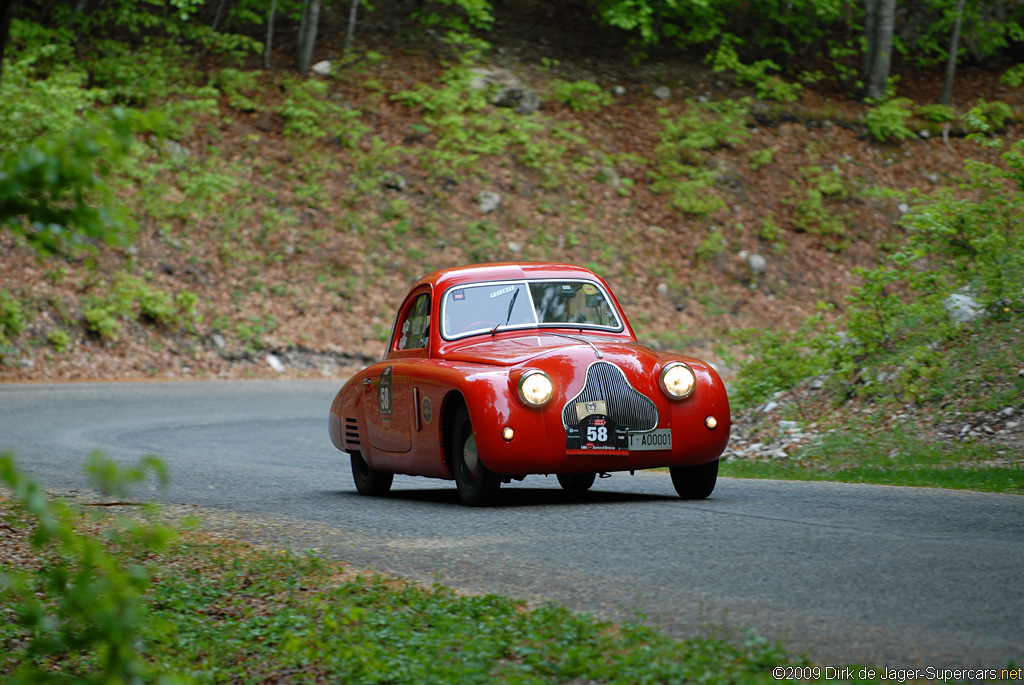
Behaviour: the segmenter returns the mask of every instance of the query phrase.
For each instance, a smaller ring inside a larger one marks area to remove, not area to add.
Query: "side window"
[[[429,341],[430,319],[430,293],[422,293],[407,311],[405,319],[402,323],[399,331],[398,350],[409,350],[427,348]]]

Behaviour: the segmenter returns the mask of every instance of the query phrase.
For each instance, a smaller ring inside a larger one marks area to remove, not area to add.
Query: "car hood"
[[[579,336],[565,337],[548,333],[534,333],[534,334],[483,340],[468,344],[444,355],[450,361],[472,362],[502,366],[513,366],[523,364],[539,358],[562,354],[572,348],[575,357],[582,353],[596,361],[598,357],[593,351],[595,347],[608,361],[616,361],[626,358],[653,362],[659,357],[648,348],[637,343],[597,336]]]

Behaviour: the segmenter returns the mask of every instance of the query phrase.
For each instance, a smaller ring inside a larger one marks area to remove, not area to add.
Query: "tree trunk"
[[[957,4],[955,10],[956,14],[950,42],[949,53],[943,87],[938,99],[938,103],[949,106],[951,102],[957,59],[964,4],[964,0],[957,0]]]
[[[883,100],[886,94],[886,87],[891,65],[891,57],[895,24],[895,0],[879,0],[877,21],[871,59],[871,69],[867,84],[867,97],[876,100]]]
[[[877,0],[865,0],[865,5],[864,28],[866,43],[863,57],[862,74],[862,78],[865,84],[868,82],[872,71],[873,63],[873,59],[875,51],[877,19]]]
[[[277,0],[271,0],[271,4],[269,12],[267,35],[263,59],[263,63],[264,69],[270,69],[270,60],[273,42],[274,24]]]
[[[316,41],[321,0],[306,0],[299,31],[297,49],[297,69],[302,74],[306,74],[309,70],[312,63],[312,56]]]
[[[226,4],[226,0],[221,0],[218,4],[214,19],[211,28],[212,32],[216,33],[219,27],[220,21],[222,17],[224,8]]]
[[[5,51],[9,36],[11,19],[15,0],[0,0],[0,80],[2,80],[2,70]]]
[[[344,50],[346,55],[350,52],[353,42],[358,10],[359,0],[352,0],[350,5],[349,20],[346,35]]]

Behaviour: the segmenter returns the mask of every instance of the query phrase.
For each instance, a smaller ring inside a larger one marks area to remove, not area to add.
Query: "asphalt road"
[[[327,435],[327,412],[339,382],[232,382],[0,385],[0,450],[14,450],[22,467],[55,491],[82,490],[81,463],[92,448],[127,461],[152,452],[165,458],[174,480],[169,490],[141,495],[176,504],[199,505],[215,519],[236,521],[244,534],[281,546],[311,548],[355,566],[480,592],[496,592],[535,601],[552,600],[614,620],[642,619],[677,637],[750,629],[824,665],[867,664],[879,667],[999,668],[1024,663],[1024,497],[910,488],[721,479],[711,499],[691,503],[676,498],[667,474],[614,475],[583,496],[566,495],[554,479],[535,476],[503,488],[503,506],[482,510],[460,507],[452,482],[398,477],[389,499],[362,498],[354,492],[346,456],[334,450]]]

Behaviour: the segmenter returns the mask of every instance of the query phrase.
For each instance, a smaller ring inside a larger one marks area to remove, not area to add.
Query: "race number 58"
[[[606,426],[587,426],[587,442],[607,442],[608,438],[608,430]]]

